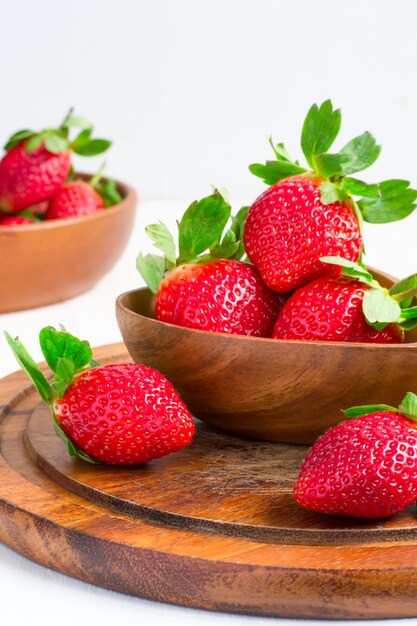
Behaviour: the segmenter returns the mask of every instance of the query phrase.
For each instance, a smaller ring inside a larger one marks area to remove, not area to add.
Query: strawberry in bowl
[[[6,153],[0,161],[0,211],[14,213],[29,208],[42,202],[50,200],[63,185],[70,173],[72,153],[84,156],[93,156],[104,153],[111,145],[110,140],[92,138],[93,127],[89,122],[78,116],[74,116],[71,110],[59,127],[36,132],[31,130],[22,130],[13,134],[7,142],[5,146]],[[78,129],[78,134],[73,138],[69,137],[72,129]]]
[[[229,229],[227,225],[231,214],[231,206],[218,189],[213,194],[191,204],[184,214],[178,226],[178,257],[174,240],[165,225],[160,223],[148,226],[147,231],[156,246],[163,252],[164,256],[138,254],[137,267],[148,286],[156,295],[155,306],[155,316],[159,321],[189,328],[224,333],[263,337],[271,336],[274,322],[286,298],[270,290],[263,282],[255,266],[240,260],[244,253],[241,239],[243,223],[246,213],[246,206],[232,220]]]
[[[123,183],[101,178],[102,170],[96,176],[75,173],[72,164],[73,155],[88,157],[102,154],[110,147],[111,141],[93,136],[94,126],[86,120],[70,112],[61,125],[38,132],[25,130],[15,133],[6,144],[6,153],[0,161],[0,246],[8,262],[0,268],[1,313],[33,308],[65,300],[88,290],[113,267],[125,247],[133,226],[136,197],[135,191]]]
[[[321,257],[340,256],[357,263],[362,253],[362,222],[386,223],[402,219],[414,210],[417,191],[409,187],[408,181],[396,179],[370,185],[351,176],[370,167],[378,158],[381,148],[370,133],[366,132],[349,141],[339,152],[328,152],[338,135],[341,123],[341,114],[328,99],[321,106],[313,105],[307,114],[301,134],[301,146],[307,162],[307,168],[291,159],[283,144],[272,145],[276,157],[274,161],[250,166],[250,171],[270,186],[249,208],[244,231],[244,241],[247,254],[269,287],[278,292],[289,292],[314,279],[335,274],[335,269],[321,262]]]
[[[272,335],[274,339],[287,340],[374,343],[402,343],[404,339],[404,330],[412,330],[417,324],[417,307],[412,306],[414,296],[417,295],[417,274],[412,275],[392,285],[389,289],[378,282],[366,267],[339,257],[322,257],[321,261],[341,270],[341,275],[337,277],[323,277],[312,281],[295,291],[284,305],[276,321]]]

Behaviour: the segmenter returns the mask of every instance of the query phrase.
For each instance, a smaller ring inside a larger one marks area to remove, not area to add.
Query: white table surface
[[[77,622],[114,626],[115,622],[159,626],[178,624],[185,626],[197,623],[201,626],[215,624],[227,626],[242,624],[252,626],[271,623],[282,624],[368,624],[399,625],[416,624],[416,619],[351,622],[274,619],[239,616],[195,610],[161,604],[100,589],[42,567],[0,545],[0,623],[13,625],[30,622],[31,626],[73,626]],[[72,333],[89,340],[93,346],[121,340],[114,313],[114,301],[117,294],[143,284],[135,269],[135,255],[145,244],[143,229],[146,224],[161,219],[171,224],[189,203],[148,201],[140,203],[134,231],[124,254],[113,270],[90,292],[66,302],[25,312],[0,315],[0,330],[7,330],[14,335],[18,335],[38,361],[42,356],[37,345],[37,333],[43,325],[63,323]],[[417,269],[417,256],[415,252],[415,238],[417,218],[413,216],[406,221],[389,226],[367,226],[368,263],[404,277]],[[0,342],[0,375],[4,376],[18,368],[2,336]]]

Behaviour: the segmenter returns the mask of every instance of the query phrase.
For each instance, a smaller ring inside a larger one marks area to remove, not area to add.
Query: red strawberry
[[[194,431],[193,420],[188,410],[168,380],[158,372],[150,367],[129,363],[100,366],[91,361],[92,353],[88,342],[80,341],[65,331],[57,331],[51,327],[45,327],[40,334],[40,342],[45,358],[55,375],[50,384],[18,340],[14,340],[6,333],[7,339],[18,361],[31,378],[44,401],[51,406],[57,433],[67,444],[69,453],[87,461],[121,465],[141,464],[179,450],[191,442]]]
[[[218,190],[212,195],[192,204],[185,213],[179,225],[179,256],[177,260],[174,240],[166,227],[160,223],[147,227],[147,231],[157,247],[163,251],[164,257],[139,255],[137,261],[138,268],[148,285],[156,294],[155,318],[172,324],[209,331],[266,337],[271,335],[274,322],[284,302],[284,298],[268,289],[263,283],[256,269],[252,266],[238,260],[243,254],[241,233],[246,212],[245,206],[232,221],[231,228],[223,234],[232,209]]]
[[[309,283],[295,292],[285,304],[275,324],[272,336],[277,339],[335,341],[381,343],[397,343],[403,341],[403,334],[398,325],[394,324],[389,325],[380,332],[368,324],[362,311],[363,297],[368,287],[359,282],[341,279],[322,278]]]
[[[52,197],[55,192],[61,187],[68,175],[71,165],[71,153],[68,149],[59,154],[52,154],[42,146],[31,152],[26,151],[26,143],[22,142],[9,150],[0,162],[0,206],[2,210],[14,212],[19,211]]]
[[[0,226],[12,226],[31,225],[35,223],[35,220],[30,219],[26,218],[27,217],[17,215],[13,215],[13,216],[8,217],[0,221]]]
[[[316,277],[328,274],[334,274],[334,269],[324,265],[319,258],[323,256],[341,256],[356,262],[360,255],[362,244],[358,220],[349,202],[337,202],[325,205],[320,201],[320,186],[324,182],[309,175],[299,175],[282,180],[265,191],[250,208],[245,225],[244,240],[247,254],[259,271],[265,283],[272,289],[279,292],[291,291]]]
[[[409,182],[402,180],[391,180],[369,185],[350,176],[354,173],[366,169],[379,157],[380,149],[371,134],[367,132],[353,139],[336,154],[327,153],[337,136],[341,122],[340,110],[334,110],[330,101],[326,101],[319,107],[312,105],[304,123],[301,143],[310,171],[291,160],[283,144],[272,145],[277,160],[250,166],[250,170],[272,187],[263,193],[249,209],[244,234],[244,240],[247,253],[268,286],[278,292],[291,291],[315,278],[334,274],[334,270],[320,263],[321,256],[341,256],[354,262],[359,259],[362,247],[361,225],[363,220],[376,223],[389,222],[403,218],[414,210],[417,191],[409,188]],[[361,196],[356,201],[353,196]]]
[[[61,188],[53,197],[45,214],[45,219],[52,219],[74,217],[89,215],[94,213],[104,208],[103,200],[96,190],[92,186],[86,182],[80,181],[73,181]]]
[[[417,396],[409,392],[400,406],[400,410],[384,405],[357,407],[344,412],[349,416],[360,416],[331,428],[314,444],[303,462],[294,491],[295,497],[301,505],[313,511],[333,514],[376,519],[392,516],[417,500]]]
[[[408,303],[410,298],[417,292],[417,279],[416,274],[401,281],[389,291],[379,285],[366,268],[337,257],[332,258],[323,258],[323,261],[336,264],[344,263],[342,270],[345,275],[338,278],[322,278],[312,281],[294,292],[284,305],[276,321],[272,336],[277,339],[383,343],[401,343],[405,334],[399,324],[407,328],[414,326],[417,313],[414,307],[408,309],[400,306],[402,302]],[[348,276],[353,276],[357,280],[349,280]]]
[[[58,129],[48,129],[37,133],[27,130],[17,132],[10,138],[5,147],[7,152],[0,162],[0,209],[9,212],[16,212],[27,208],[50,199],[64,183],[70,171],[71,165],[71,152],[86,156],[92,156],[104,152],[112,144],[108,140],[91,138],[93,128],[91,124],[79,117],[75,117],[70,113]],[[69,138],[70,129],[75,127],[80,130],[78,136],[71,142]]]
[[[193,264],[179,266],[165,276],[159,286],[156,297],[155,312],[158,320],[181,326],[225,333],[266,337],[271,336],[274,321],[285,300],[283,296],[277,296],[264,285],[256,269],[251,265],[235,260],[220,260],[209,263]]]

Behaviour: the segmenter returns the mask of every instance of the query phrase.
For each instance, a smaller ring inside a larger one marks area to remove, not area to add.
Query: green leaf
[[[346,161],[342,164],[341,173],[343,175],[347,175],[364,170],[371,166],[377,159],[381,151],[381,146],[377,145],[375,139],[370,132],[366,132],[361,135],[354,138],[343,147],[338,155],[346,157]]]
[[[100,462],[94,459],[79,449],[66,434],[63,430],[59,424],[55,415],[53,415],[53,422],[55,431],[58,437],[66,444],[68,453],[72,457],[77,457],[89,463],[96,464],[100,464]]]
[[[315,157],[315,169],[323,178],[328,179],[335,176],[341,176],[343,171],[343,167],[345,163],[347,163],[349,159],[347,155],[343,155],[338,153],[334,154],[328,153],[323,153],[325,154],[320,154]]]
[[[417,191],[413,189],[409,188],[409,182],[404,180],[397,180],[395,179],[382,182],[377,185],[377,197],[373,198],[363,197],[358,201],[358,205],[363,215],[365,221],[372,223],[387,223],[403,219],[410,214],[415,208],[415,201],[417,198]]]
[[[95,156],[103,153],[112,145],[111,141],[104,139],[93,139],[81,144],[74,142],[72,146],[73,151],[78,154],[84,156]]]
[[[401,307],[389,294],[386,290],[374,288],[366,291],[363,300],[363,312],[367,321],[371,325],[378,324],[378,330],[381,330],[381,324],[387,324],[397,322],[401,316]]]
[[[82,117],[74,115],[69,115],[64,122],[63,127],[66,128],[71,128],[71,127],[91,130],[92,132],[93,126],[89,121]]]
[[[43,133],[33,134],[32,136],[25,144],[25,148],[26,152],[31,153],[38,149],[41,145],[45,138],[45,134]]]
[[[328,151],[336,138],[340,129],[341,121],[341,113],[339,109],[334,110],[330,100],[327,100],[318,107],[317,104],[313,104],[307,115],[303,125],[301,140],[301,146],[304,154],[310,166],[315,170],[315,165],[314,156]]]
[[[265,165],[261,164],[253,164],[249,166],[250,172],[256,176],[262,179],[265,184],[272,185],[281,180],[288,177],[306,172],[307,170],[294,163],[283,160],[278,160],[276,161],[267,161]]]
[[[235,235],[235,239],[239,246],[233,256],[234,260],[240,260],[245,254],[244,239],[243,241],[244,233],[244,226],[250,206],[244,206],[238,211],[236,215],[231,217],[231,229]]]
[[[364,266],[344,258],[336,256],[320,257],[320,261],[342,267],[342,274],[348,277],[362,282],[370,286],[375,287],[379,285],[375,280],[372,275]]]
[[[272,137],[269,137],[269,142],[275,154],[277,160],[282,160],[290,162],[293,162],[283,143],[281,143],[274,145]]]
[[[234,231],[230,228],[225,234],[220,244],[211,249],[210,250],[210,254],[216,258],[220,258],[227,259],[233,257],[237,253],[239,246],[239,242],[236,242],[236,237]]]
[[[51,133],[46,136],[45,141],[45,146],[48,151],[54,154],[58,154],[63,152],[68,149],[69,145],[68,140],[62,137],[55,133]]]
[[[71,144],[71,148],[72,148],[74,152],[76,152],[88,143],[89,143],[93,129],[92,128],[88,128],[81,131]]]
[[[346,192],[351,195],[362,196],[370,198],[374,198],[378,197],[378,184],[368,184],[364,182],[354,178],[346,177],[342,179],[341,183]]]
[[[353,418],[378,412],[382,412],[389,411],[397,412],[399,410],[389,405],[381,404],[374,404],[376,405],[371,405],[355,406],[345,410],[342,412],[348,417]]]
[[[326,205],[331,204],[337,202],[343,202],[348,197],[345,191],[339,186],[333,183],[329,182],[325,182],[320,185],[320,196],[322,204]]]
[[[151,254],[144,256],[141,252],[136,259],[136,265],[138,270],[148,287],[153,293],[157,293],[159,285],[163,278],[165,271],[165,262],[163,257],[157,255]]]
[[[58,397],[62,397],[73,378],[75,373],[74,364],[72,360],[67,358],[59,358],[56,368],[56,375],[53,380],[51,385],[54,391],[58,396]]]
[[[106,179],[108,180],[98,182],[93,186],[102,198],[105,206],[107,208],[114,205],[119,203],[122,201],[122,197],[117,188],[117,185],[115,181],[111,179]]]
[[[33,359],[19,340],[11,337],[9,333],[4,332],[6,339],[15,357],[19,364],[31,380],[42,398],[46,403],[50,404],[53,399],[53,393],[49,383]]]
[[[411,304],[417,292],[417,274],[413,274],[401,280],[392,286],[389,291],[392,296],[395,296],[395,298],[400,304],[401,308],[408,308]]]
[[[162,251],[166,259],[171,266],[175,266],[176,262],[176,251],[174,239],[165,224],[160,222],[157,224],[152,224],[146,227],[145,231],[151,239],[155,246],[157,248]]]
[[[399,407],[400,412],[403,413],[417,422],[417,397],[413,392],[408,392],[402,401]]]
[[[188,208],[184,214],[179,225],[179,243],[180,263],[190,261],[194,259],[203,252],[215,246],[220,242],[223,231],[230,216],[231,210],[230,206],[219,192],[215,193],[198,201],[193,202]]]
[[[92,357],[92,351],[89,343],[85,340],[80,340],[74,336],[67,332],[59,331],[49,325],[40,331],[39,337],[40,345],[46,361],[53,372],[57,374],[57,369],[60,359],[70,359],[73,363],[75,372],[85,369]]]
[[[17,132],[12,135],[8,140],[4,147],[5,151],[10,149],[24,140],[29,138],[33,136],[35,133],[31,130],[24,129]]]

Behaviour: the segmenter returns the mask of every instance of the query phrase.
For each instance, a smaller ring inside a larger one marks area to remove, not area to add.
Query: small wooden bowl
[[[89,216],[51,220],[29,225],[0,228],[0,248],[2,256],[0,267],[0,313],[23,310],[63,301],[87,291],[111,269],[120,256],[127,242],[132,229],[136,202],[136,192],[130,187],[122,183],[116,183],[123,200],[119,204]]]
[[[146,289],[139,289],[119,295],[116,305],[117,320],[126,346],[134,361],[151,366],[162,372],[175,386],[195,416],[219,428],[237,435],[266,440],[310,444],[328,428],[346,419],[340,410],[356,405],[382,403],[397,406],[407,391],[417,391],[417,334],[408,333],[406,343],[389,345],[331,342],[308,342],[265,339],[206,332],[172,325],[155,320],[153,295]],[[374,275],[385,285],[392,285],[392,279],[383,273],[374,271]]]

